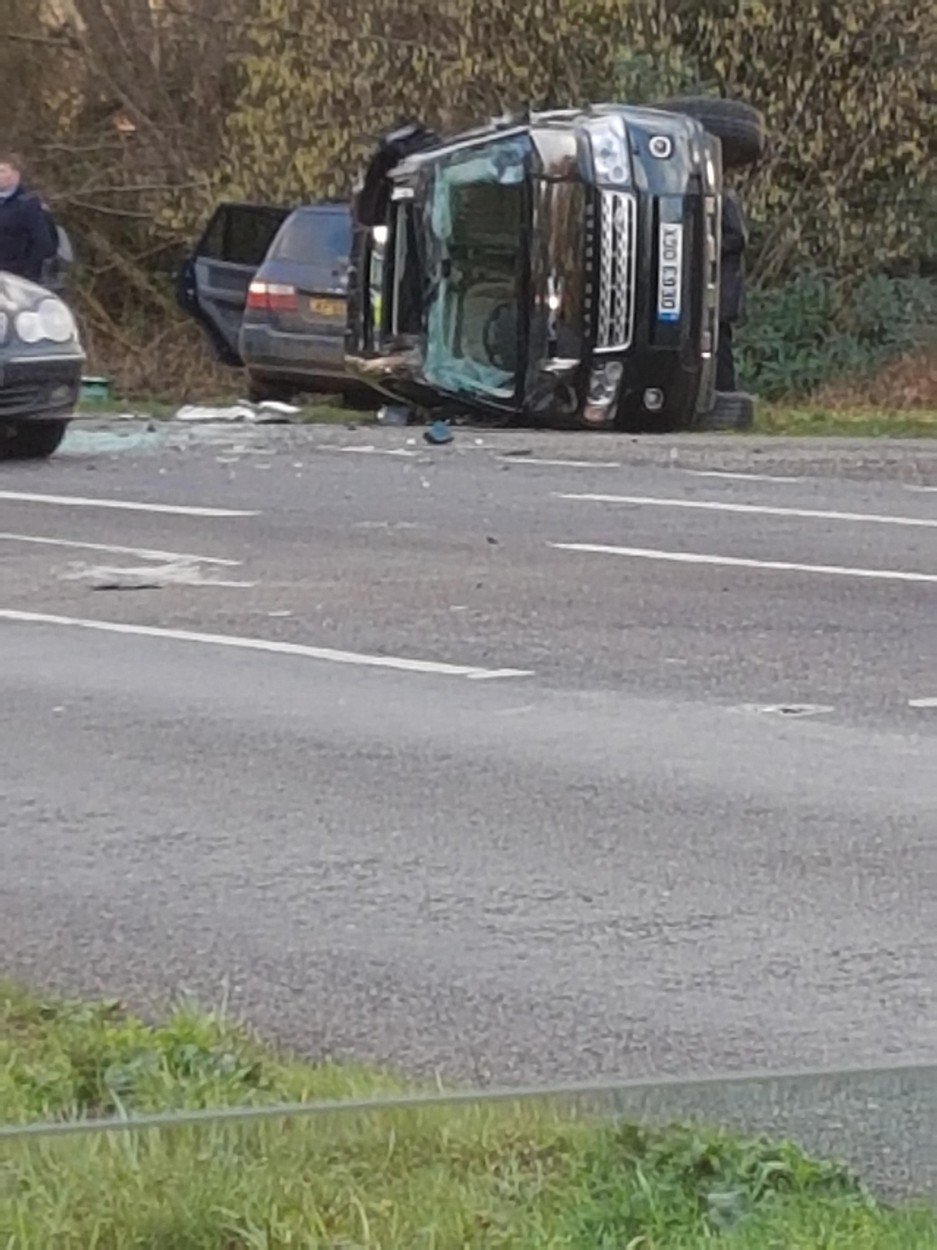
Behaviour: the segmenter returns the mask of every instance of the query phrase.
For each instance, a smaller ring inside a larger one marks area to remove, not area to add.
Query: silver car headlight
[[[618,186],[631,185],[631,164],[627,129],[622,119],[614,115],[587,123],[586,129],[589,139],[597,183]]]
[[[71,313],[63,301],[50,297],[43,300],[36,309],[22,312],[17,315],[14,322],[17,335],[25,343],[32,345],[44,341],[62,344],[70,342],[77,338],[77,326]]]

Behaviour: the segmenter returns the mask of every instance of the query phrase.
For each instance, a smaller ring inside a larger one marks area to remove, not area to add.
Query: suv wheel
[[[708,132],[721,141],[724,169],[744,168],[759,160],[765,151],[765,132],[763,116],[758,109],[742,101],[702,96],[688,96],[668,100],[651,106],[668,112],[681,113],[699,121]]]
[[[714,405],[710,411],[699,416],[696,424],[697,428],[705,430],[734,430],[739,431],[750,430],[754,424],[755,397],[743,392],[716,392]]]

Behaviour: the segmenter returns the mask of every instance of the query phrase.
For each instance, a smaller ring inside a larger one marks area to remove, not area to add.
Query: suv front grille
[[[622,350],[630,347],[633,339],[635,311],[636,222],[636,200],[633,194],[603,189],[600,193],[599,269],[596,351]]]

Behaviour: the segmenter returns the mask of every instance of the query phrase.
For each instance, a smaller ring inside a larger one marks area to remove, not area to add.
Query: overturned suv
[[[763,139],[758,113],[734,102],[693,100],[642,108],[614,104],[510,118],[446,141],[416,125],[387,136],[374,154],[355,200],[346,361],[350,372],[385,395],[415,406],[472,411],[487,417],[569,426],[664,429],[692,424],[713,409],[718,328],[723,160],[739,166],[756,157]]]
[[[75,321],[65,303],[47,289],[0,271],[0,460],[50,457],[61,442],[78,401],[84,358]]]

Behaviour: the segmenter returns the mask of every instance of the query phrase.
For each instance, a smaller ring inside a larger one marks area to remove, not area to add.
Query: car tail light
[[[295,287],[289,284],[281,284],[256,281],[249,286],[247,301],[247,309],[274,312],[297,312],[299,307],[298,295]]]
[[[248,309],[257,310],[266,310],[269,308],[268,297],[268,285],[264,282],[252,282],[249,288],[248,292],[246,305]]]

